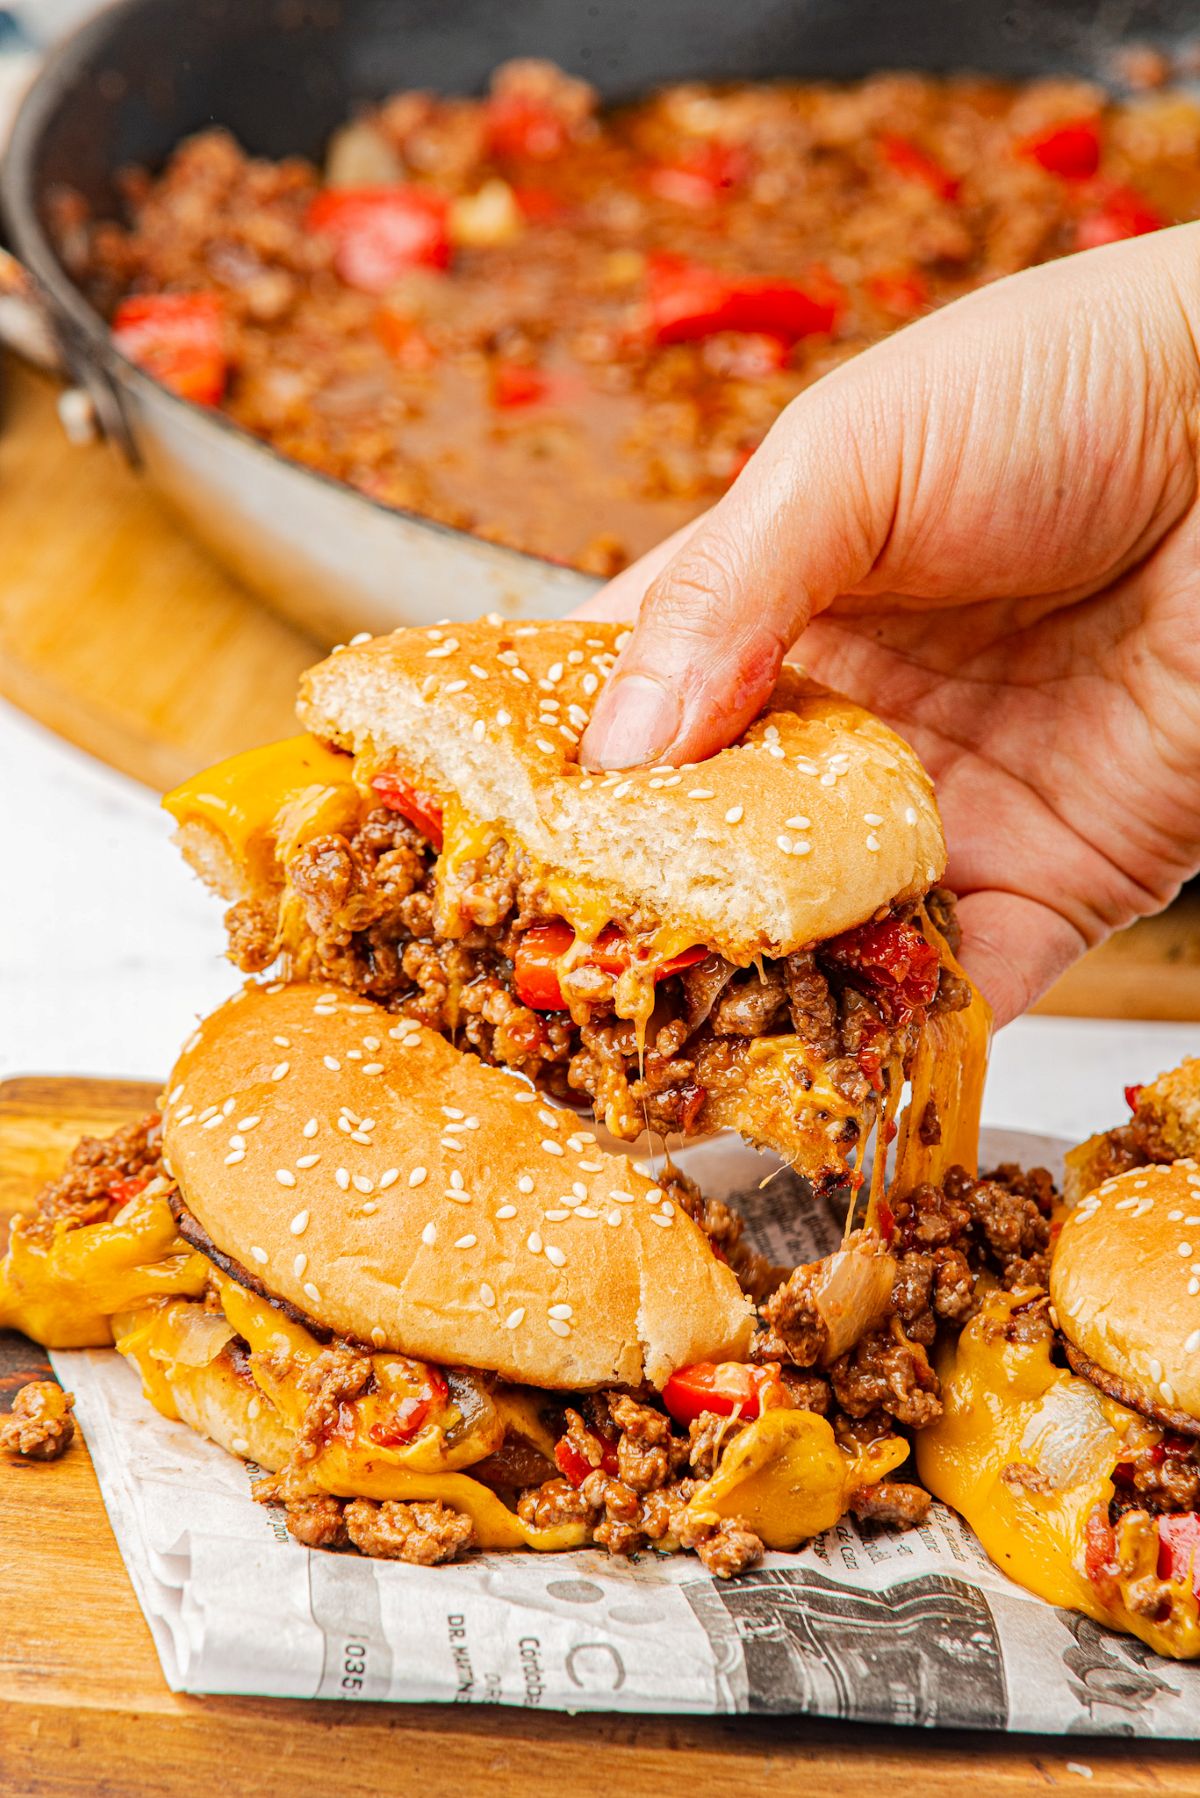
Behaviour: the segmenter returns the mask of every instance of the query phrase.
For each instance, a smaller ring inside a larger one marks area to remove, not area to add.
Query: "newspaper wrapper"
[[[1200,1736],[1200,1668],[1161,1660],[1143,1645],[1025,1593],[994,1568],[964,1522],[937,1503],[925,1528],[859,1531],[851,1518],[795,1554],[770,1554],[760,1568],[727,1583],[709,1577],[694,1556],[646,1553],[628,1562],[594,1549],[565,1555],[489,1554],[430,1569],[304,1549],[288,1536],[280,1511],[253,1503],[249,1486],[259,1472],[152,1411],[133,1369],[111,1350],[55,1353],[54,1368],[75,1399],[112,1525],[171,1689],[198,1693],[517,1705],[529,1708],[693,1713],[793,1713],[882,1723],[1059,1733]],[[755,1244],[780,1262],[810,1259],[836,1245],[842,1224],[784,1169],[762,1186],[765,1162],[736,1142],[718,1138],[676,1157],[712,1196],[728,1197],[744,1211]],[[1060,1165],[1062,1144],[1052,1139],[986,1132],[983,1159]]]

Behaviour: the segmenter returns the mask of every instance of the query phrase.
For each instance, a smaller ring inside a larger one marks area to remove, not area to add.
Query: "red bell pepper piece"
[[[443,843],[443,818],[442,811],[436,800],[421,792],[399,774],[386,771],[373,776],[370,784],[388,807],[399,812],[428,838],[436,849],[440,851]]]
[[[749,171],[749,159],[744,147],[712,139],[674,163],[657,164],[651,167],[646,178],[648,189],[660,198],[697,210],[703,210],[714,204],[721,196],[744,180]]]
[[[702,1362],[677,1370],[670,1376],[661,1396],[668,1412],[680,1423],[690,1422],[706,1411],[725,1416],[737,1415],[746,1419],[756,1418],[764,1410],[787,1403],[787,1395],[779,1377],[779,1367],[773,1363],[760,1366],[738,1363],[714,1363]]]
[[[1190,1575],[1193,1593],[1200,1599],[1200,1514],[1192,1512],[1159,1516],[1158,1522],[1159,1546],[1157,1572],[1161,1580],[1183,1581]]]
[[[944,201],[952,201],[957,197],[961,184],[958,178],[950,174],[938,160],[907,137],[893,133],[882,133],[877,140],[880,153],[890,168],[904,179],[922,184]]]
[[[517,995],[524,1004],[534,1009],[555,1011],[565,1009],[558,973],[558,963],[575,942],[575,932],[563,919],[533,926],[521,933],[514,951],[514,984]],[[584,959],[587,964],[618,977],[635,959],[635,949],[616,925],[608,925],[602,932]],[[655,970],[656,982],[703,959],[707,951],[703,946],[695,946],[658,965]]]
[[[576,1448],[567,1437],[563,1437],[555,1444],[554,1455],[555,1465],[572,1486],[578,1489],[592,1472],[598,1467]],[[619,1469],[616,1443],[608,1437],[591,1430],[589,1434],[601,1452],[598,1468],[610,1476],[617,1476]]]
[[[329,236],[335,242],[334,267],[345,284],[367,293],[382,293],[412,267],[448,268],[451,254],[446,200],[440,195],[418,186],[403,186],[326,189],[315,196],[305,217],[308,229]]]
[[[1096,182],[1093,189],[1096,206],[1082,215],[1076,228],[1076,245],[1079,250],[1091,249],[1152,232],[1165,227],[1170,222],[1145,197],[1132,187],[1118,183]]]
[[[566,122],[553,109],[534,96],[519,92],[496,94],[485,103],[485,121],[491,155],[502,160],[548,161],[556,157],[566,146],[570,135]]]
[[[109,1186],[107,1196],[110,1201],[119,1208],[123,1206],[145,1189],[152,1176],[148,1173],[137,1176],[119,1177]]]
[[[1036,162],[1045,170],[1068,180],[1086,180],[1094,176],[1099,166],[1101,152],[1100,121],[1093,116],[1071,120],[1026,138],[1016,146],[1020,154]]]
[[[731,276],[703,264],[662,253],[651,258],[648,269],[648,295],[651,335],[661,345],[700,340],[719,331],[758,333],[791,343],[809,335],[830,333],[834,328],[844,307],[843,289],[823,270],[811,270],[806,282]]]
[[[538,368],[507,360],[495,360],[491,368],[491,403],[499,409],[511,409],[537,403],[549,398],[551,383]]]
[[[411,1440],[424,1425],[433,1410],[444,1405],[448,1395],[448,1383],[437,1369],[422,1363],[412,1363],[414,1382],[420,1381],[417,1391],[399,1398],[392,1416],[387,1421],[373,1424],[367,1432],[371,1440],[382,1446],[400,1446]]]
[[[1136,1112],[1143,1088],[1142,1083],[1128,1085],[1124,1086],[1124,1097],[1131,1112]]]
[[[112,342],[123,354],[176,394],[201,405],[216,406],[224,392],[229,371],[223,344],[223,304],[219,294],[200,292],[133,296],[122,301],[115,312],[112,328]]]
[[[915,926],[892,918],[864,925],[828,940],[821,948],[821,957],[829,965],[848,974],[852,984],[863,983],[871,995],[888,1010],[904,1013],[928,1006],[936,994],[940,969],[938,953]]]
[[[907,320],[918,316],[927,306],[930,298],[928,284],[918,269],[893,273],[881,272],[867,277],[864,284],[869,297],[883,310],[898,318]]]

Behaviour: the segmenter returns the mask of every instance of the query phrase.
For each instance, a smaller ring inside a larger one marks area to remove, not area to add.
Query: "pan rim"
[[[495,542],[472,531],[454,527],[411,508],[390,505],[322,470],[287,455],[225,413],[187,400],[151,377],[113,345],[107,324],[67,271],[41,221],[33,197],[33,160],[49,115],[63,88],[93,69],[118,20],[148,8],[154,0],[110,0],[49,50],[20,102],[0,164],[0,208],[20,260],[48,302],[52,327],[59,336],[67,322],[68,378],[82,378],[71,360],[70,349],[95,362],[112,385],[130,385],[187,417],[201,420],[282,468],[297,471],[351,501],[375,518],[399,519],[435,535],[459,550],[466,549],[511,569],[514,582],[536,569],[538,577],[578,586],[580,601],[602,584],[597,576],[538,553]]]

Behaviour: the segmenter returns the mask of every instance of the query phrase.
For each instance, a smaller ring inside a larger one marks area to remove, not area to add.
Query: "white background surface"
[[[222,904],[204,892],[170,844],[170,822],[148,791],[87,759],[0,703],[0,1078],[23,1072],[163,1077],[195,1020],[235,987],[237,976],[223,958]],[[1200,1027],[1036,1018],[1013,1024],[997,1038],[985,1110],[987,1123],[1079,1138],[1124,1116],[1123,1084],[1152,1077],[1188,1053],[1200,1052]]]

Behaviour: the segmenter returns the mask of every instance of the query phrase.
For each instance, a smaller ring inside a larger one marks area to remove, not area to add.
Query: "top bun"
[[[541,1387],[574,1389],[664,1382],[675,1368],[699,1360],[744,1357],[751,1330],[751,1307],[701,1231],[625,1158],[606,1153],[570,1112],[549,1109],[526,1085],[453,1048],[443,1038],[331,985],[249,985],[199,1027],[175,1067],[163,1105],[165,1154],[186,1205],[221,1253],[244,1265],[268,1290],[332,1333],[444,1364],[466,1365]]]
[[[1108,1180],[1068,1214],[1054,1252],[1049,1286],[1060,1330],[1099,1370],[1098,1381],[1126,1382],[1156,1410],[1163,1407],[1200,1421],[1200,1166],[1192,1159],[1135,1168]]]
[[[587,621],[513,625],[487,620],[429,630],[405,630],[338,651],[302,677],[299,715],[315,736],[398,771],[441,802],[454,797],[471,821],[493,826],[547,878],[569,921],[576,890],[587,917],[638,918],[718,950],[737,965],[803,948],[866,921],[882,907],[924,894],[944,870],[945,848],[930,780],[910,747],[871,714],[786,667],[764,711],[735,744],[700,764],[590,776],[578,763],[578,743],[624,638],[619,626]]]

